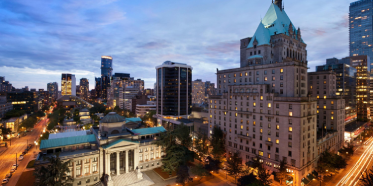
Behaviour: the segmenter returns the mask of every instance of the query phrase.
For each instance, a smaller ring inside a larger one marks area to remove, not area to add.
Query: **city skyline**
[[[200,4],[195,1],[181,2],[166,1],[158,2],[142,2],[98,1],[94,5],[86,1],[66,1],[58,3],[46,3],[41,1],[31,2],[19,0],[10,2],[0,2],[0,8],[4,13],[0,42],[7,44],[0,46],[1,66],[0,74],[17,88],[28,86],[33,89],[46,88],[48,82],[58,81],[62,73],[76,74],[76,79],[86,78],[93,82],[95,77],[100,77],[100,56],[105,55],[113,56],[113,73],[130,73],[132,77],[144,79],[146,88],[153,88],[156,76],[155,66],[168,60],[177,62],[186,63],[194,67],[193,80],[198,79],[206,80],[216,83],[216,68],[222,69],[239,68],[239,51],[240,39],[252,36],[258,23],[270,5],[271,1],[239,1],[217,4],[212,1],[206,1]],[[287,12],[301,30],[303,38],[308,45],[308,55],[310,71],[315,71],[315,66],[323,64],[327,58],[335,57],[340,58],[348,56],[348,9],[350,0],[324,2],[320,0],[301,2],[289,0],[285,2],[285,11],[292,10]],[[94,88],[94,83],[90,84],[90,89]],[[46,10],[41,12],[41,7]]]

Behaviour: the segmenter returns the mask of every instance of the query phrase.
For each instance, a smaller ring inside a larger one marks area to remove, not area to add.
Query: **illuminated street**
[[[352,166],[345,175],[336,185],[337,186],[351,185],[352,186],[358,185],[359,181],[361,177],[361,172],[362,172],[367,168],[371,167],[373,162],[372,158],[373,150],[373,139],[371,136],[364,144],[364,151],[361,155],[357,162]]]
[[[34,141],[36,141],[40,135],[40,134],[45,127],[48,120],[45,116],[46,119],[42,120],[36,124],[32,132],[29,132],[26,136],[19,138],[13,138],[11,141],[11,146],[9,146],[9,141],[5,141],[8,143],[8,148],[0,157],[0,178],[4,178],[6,174],[8,174],[13,164],[15,164],[16,159],[16,152],[17,154],[17,161],[19,165],[18,169],[14,172],[7,185],[10,186],[15,186],[20,176],[26,167],[28,162],[33,159],[38,152],[39,152],[38,148],[35,148]],[[19,156],[25,149],[27,145],[27,140],[28,143],[33,145],[32,147],[24,157],[23,161],[18,161]]]

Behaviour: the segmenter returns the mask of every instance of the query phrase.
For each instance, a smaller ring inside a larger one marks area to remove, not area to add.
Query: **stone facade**
[[[205,82],[199,79],[196,80],[192,82],[192,84],[193,87],[192,92],[192,104],[201,104],[205,102]]]

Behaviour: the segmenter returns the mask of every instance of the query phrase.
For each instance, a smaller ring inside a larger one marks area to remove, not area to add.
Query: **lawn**
[[[28,164],[26,168],[34,168],[34,166],[35,160],[31,160]]]

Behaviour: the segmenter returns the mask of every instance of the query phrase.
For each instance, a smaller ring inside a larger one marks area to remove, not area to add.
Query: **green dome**
[[[121,122],[125,121],[125,118],[124,117],[119,115],[115,112],[111,112],[107,114],[100,122],[105,123],[114,123]]]

